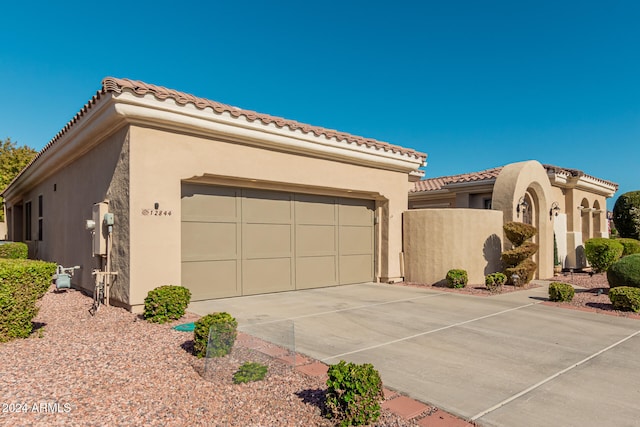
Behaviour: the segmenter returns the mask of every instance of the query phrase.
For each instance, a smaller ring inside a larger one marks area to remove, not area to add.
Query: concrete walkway
[[[274,328],[288,332],[294,324],[296,351],[330,364],[342,359],[358,363],[372,363],[380,372],[385,386],[399,391],[422,402],[429,403],[483,426],[640,426],[640,321],[541,305],[548,295],[546,287],[489,297],[480,297],[408,287],[377,284],[361,284],[330,288],[243,297],[192,303],[188,310],[202,315],[217,311],[227,311],[238,319],[240,326],[269,334]]]

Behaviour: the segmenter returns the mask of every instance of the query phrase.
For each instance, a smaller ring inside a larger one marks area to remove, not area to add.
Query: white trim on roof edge
[[[407,154],[397,153],[381,148],[342,142],[332,138],[305,133],[300,130],[291,131],[287,128],[279,128],[274,123],[266,125],[259,121],[249,121],[243,116],[236,118],[227,113],[218,113],[209,107],[199,109],[191,104],[179,105],[173,99],[159,100],[151,94],[140,96],[124,90],[121,94],[114,94],[117,112],[130,123],[182,130],[205,136],[225,137],[235,142],[243,143],[259,147],[279,149],[295,153],[310,155],[407,173],[416,170],[424,164],[421,158]]]

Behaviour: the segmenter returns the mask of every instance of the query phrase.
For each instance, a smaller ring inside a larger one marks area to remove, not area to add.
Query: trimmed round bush
[[[621,243],[624,249],[622,255],[623,257],[629,255],[633,254],[640,253],[640,241],[635,239],[627,238],[618,238],[617,241]]]
[[[640,312],[640,288],[621,286],[609,290],[609,298],[615,309]]]
[[[503,227],[505,234],[507,238],[513,245],[517,247],[522,245],[523,243],[537,234],[537,230],[534,226],[527,224],[513,221],[505,223]]]
[[[554,282],[549,285],[549,300],[557,302],[570,302],[573,298],[575,294],[575,290],[570,284],[558,282]]]
[[[585,255],[592,268],[597,272],[602,272],[607,271],[610,266],[622,256],[624,249],[623,245],[618,240],[605,238],[593,238],[587,240],[584,245]]]
[[[452,269],[447,272],[446,278],[448,287],[453,288],[463,288],[467,285],[468,281],[468,275],[466,270],[460,269]]]
[[[380,414],[381,403],[384,399],[383,386],[379,373],[371,364],[361,364],[347,363],[342,359],[338,364],[329,366],[328,370],[327,391],[325,397],[327,416],[334,419],[340,426],[367,425],[376,421]]]
[[[185,313],[185,311],[190,301],[191,293],[189,289],[181,286],[165,285],[154,289],[150,291],[144,301],[144,309],[143,316],[147,321],[155,323],[164,323],[181,318]]]
[[[610,266],[607,272],[607,279],[611,288],[623,286],[635,287],[640,288],[640,254],[632,254],[622,258]]]
[[[507,281],[506,275],[500,272],[496,272],[488,275],[485,278],[485,286],[492,292],[498,292]]]
[[[632,191],[620,195],[616,201],[613,210],[613,220],[620,237],[627,238],[640,239],[640,191]]]
[[[221,357],[229,354],[235,342],[237,334],[237,321],[229,313],[223,312],[217,312],[204,316],[197,321],[194,326],[194,355],[200,358],[205,357]]]
[[[28,247],[26,243],[20,242],[8,242],[10,243],[0,244],[0,258],[7,259],[28,259]]]

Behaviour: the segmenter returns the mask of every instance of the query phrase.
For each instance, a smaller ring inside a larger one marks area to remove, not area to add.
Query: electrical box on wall
[[[108,230],[103,221],[105,216],[108,212],[108,204],[104,202],[93,204],[92,221],[94,222],[95,226],[93,237],[93,256],[106,256],[107,252],[107,247],[106,243]]]

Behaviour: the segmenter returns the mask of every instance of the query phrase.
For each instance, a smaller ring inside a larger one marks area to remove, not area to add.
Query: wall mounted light
[[[561,210],[558,203],[554,201],[551,205],[549,212],[550,220],[552,220],[555,213],[555,216],[558,216],[559,211]]]
[[[517,216],[519,217],[521,212],[524,214],[526,211],[528,206],[528,202],[526,201],[524,196],[522,196],[519,200],[516,208]]]

